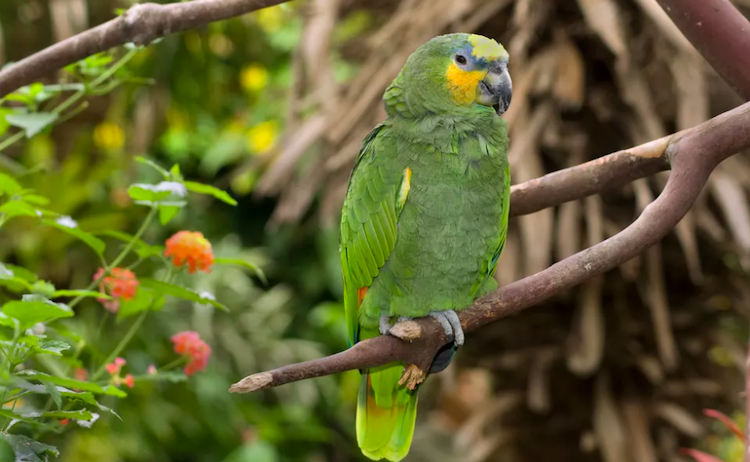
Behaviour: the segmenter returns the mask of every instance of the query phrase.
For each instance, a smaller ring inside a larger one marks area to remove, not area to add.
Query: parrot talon
[[[465,338],[458,316],[454,310],[448,310],[444,311],[433,311],[429,313],[430,316],[436,319],[441,326],[448,337],[453,338],[453,342],[457,347],[463,345]]]
[[[392,327],[390,323],[390,316],[386,315],[381,315],[379,319],[379,330],[382,335],[387,335]]]

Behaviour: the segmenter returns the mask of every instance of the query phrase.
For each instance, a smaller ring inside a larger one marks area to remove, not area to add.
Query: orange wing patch
[[[358,306],[361,306],[363,300],[368,290],[368,287],[363,287],[358,289]]]

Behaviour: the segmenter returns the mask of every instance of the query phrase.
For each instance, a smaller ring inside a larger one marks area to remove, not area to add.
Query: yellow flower
[[[103,122],[95,127],[93,135],[95,145],[99,148],[107,150],[118,149],[122,147],[124,143],[124,132],[120,126],[111,122]]]
[[[258,64],[250,64],[242,69],[240,75],[240,82],[242,87],[249,92],[256,92],[263,89],[267,85],[268,79],[268,71],[262,66]]]
[[[268,121],[255,125],[249,129],[246,136],[248,149],[257,153],[261,153],[273,147],[276,141],[277,135],[277,125],[276,121]]]
[[[256,12],[256,18],[257,22],[262,29],[268,33],[276,32],[282,25],[284,15],[281,4],[276,6],[262,9]]]

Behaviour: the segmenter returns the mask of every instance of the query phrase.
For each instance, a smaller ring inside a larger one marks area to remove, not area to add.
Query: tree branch
[[[657,0],[672,20],[691,43],[721,76],[726,81],[746,100],[750,100],[750,28],[750,23],[729,0]]]
[[[288,0],[196,0],[186,3],[175,3],[164,5],[150,3],[136,4],[120,16],[105,23],[59,42],[16,63],[8,66],[0,71],[0,98],[20,87],[34,82],[63,67],[110,48],[132,42],[138,45],[145,45],[162,36],[202,26],[212,22],[232,18],[260,9],[282,3]]]
[[[584,182],[585,192],[594,192],[604,185],[597,178],[616,180],[648,175],[670,164],[672,171],[663,191],[630,226],[613,237],[563,260],[538,273],[505,286],[478,300],[469,308],[459,313],[463,330],[470,331],[539,303],[562,291],[618,266],[646,250],[673,229],[690,208],[713,170],[723,160],[742,149],[750,147],[750,102],[695,127],[629,150],[617,152],[588,163],[558,172],[519,186],[513,197],[528,201],[522,212],[527,213],[551,203],[547,195],[566,194],[569,199],[576,195],[569,185],[572,177]],[[435,352],[448,341],[443,331],[432,318],[424,318],[397,324],[390,335],[365,340],[338,354],[248,376],[231,387],[230,392],[243,393],[269,388],[299,380],[351,370],[372,367],[398,361],[414,366],[421,372],[415,375],[413,366],[406,385],[413,387],[423,380]],[[616,168],[621,168],[622,174],[618,176]]]

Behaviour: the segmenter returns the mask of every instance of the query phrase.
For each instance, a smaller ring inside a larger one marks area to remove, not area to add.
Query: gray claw
[[[379,330],[382,335],[387,335],[392,326],[390,323],[390,317],[387,315],[381,315],[379,319]]]
[[[459,346],[463,345],[465,337],[458,316],[454,310],[448,310],[444,311],[433,311],[428,314],[436,319],[440,324],[447,336],[452,337],[455,345]]]

